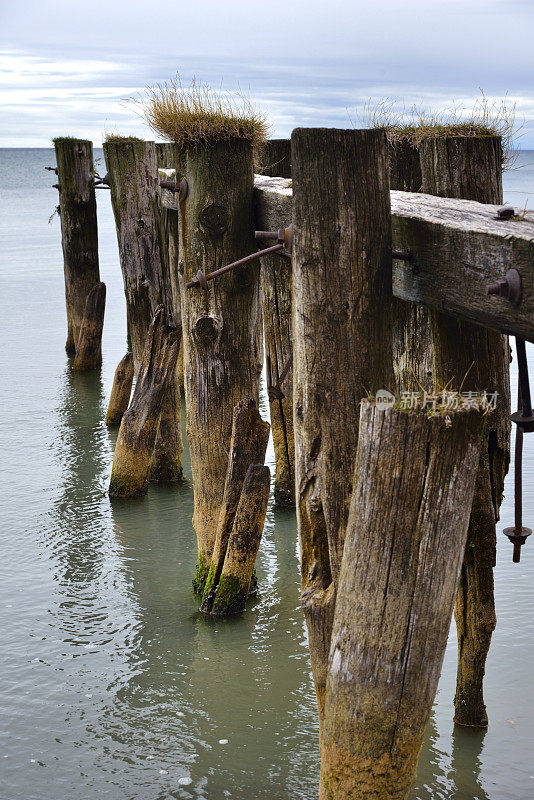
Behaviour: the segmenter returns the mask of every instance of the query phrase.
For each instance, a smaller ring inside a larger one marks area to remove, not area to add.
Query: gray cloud
[[[3,2],[0,6],[0,96],[4,113],[0,122],[0,144],[6,146],[46,145],[54,134],[73,133],[100,141],[104,129],[149,135],[141,120],[121,100],[148,85],[170,78],[179,71],[186,85],[194,74],[199,79],[228,90],[242,89],[269,113],[275,135],[287,135],[295,125],[334,125],[343,127],[362,124],[365,104],[386,97],[410,107],[413,103],[435,110],[457,104],[468,109],[482,88],[490,99],[509,94],[509,103],[517,102],[518,116],[527,119],[521,146],[534,146],[533,32],[534,8],[530,2],[515,2],[513,7],[493,0],[404,0],[384,0],[379,4],[333,0],[329,2],[277,0],[256,6],[242,0],[185,2],[92,2],[88,18],[87,7],[60,0],[46,3],[23,0],[19,3]]]

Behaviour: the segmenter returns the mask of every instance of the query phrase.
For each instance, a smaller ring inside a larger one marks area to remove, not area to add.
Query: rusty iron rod
[[[204,280],[207,281],[211,280],[233,269],[269,254],[285,249],[283,244],[276,244],[276,245],[260,250],[256,252],[212,272],[204,276]],[[184,285],[188,289],[200,285],[200,280],[196,277]]]

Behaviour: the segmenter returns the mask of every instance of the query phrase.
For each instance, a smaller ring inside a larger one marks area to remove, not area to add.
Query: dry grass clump
[[[417,147],[423,139],[442,136],[455,136],[476,137],[492,135],[498,135],[502,137],[503,159],[503,170],[512,168],[518,157],[518,147],[516,143],[518,132],[515,122],[516,106],[507,104],[506,100],[489,102],[483,92],[470,111],[466,111],[455,106],[443,112],[433,113],[413,107],[409,112],[397,110],[393,101],[384,100],[369,109],[369,126],[385,128],[389,141],[393,143],[407,140]]]
[[[104,141],[111,143],[118,143],[132,141],[144,141],[139,137],[131,135],[126,136],[116,133],[104,132]]]
[[[207,86],[193,81],[187,90],[183,88],[179,79],[175,80],[147,89],[143,98],[136,101],[140,106],[144,117],[151,129],[165,139],[182,145],[229,140],[235,138],[249,140],[254,148],[260,146],[267,137],[269,127],[265,115],[254,108],[250,101],[242,95],[236,98],[228,94],[215,93]]]

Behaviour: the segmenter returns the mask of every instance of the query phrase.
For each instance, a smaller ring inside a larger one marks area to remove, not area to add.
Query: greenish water
[[[55,179],[42,168],[55,162],[47,150],[0,150],[1,231],[2,436],[1,559],[3,570],[0,605],[2,616],[0,782],[1,800],[81,800],[89,797],[140,800],[172,798],[305,800],[316,796],[318,771],[317,722],[303,617],[300,608],[295,515],[270,508],[258,562],[259,593],[240,618],[207,622],[199,614],[190,586],[196,557],[189,458],[185,452],[186,483],[173,489],[153,486],[143,502],[111,506],[106,493],[115,437],[103,423],[114,370],[126,348],[124,300],[109,198],[103,190],[99,195],[101,272],[108,289],[102,372],[83,375],[73,373],[63,350],[66,331],[59,221],[47,222],[58,196],[50,186]],[[487,733],[455,730],[451,722],[456,660],[455,634],[451,631],[440,688],[424,745],[414,799],[521,800],[534,794],[532,695],[534,544],[527,543],[520,566],[511,564],[511,547],[501,535],[496,581],[498,623],[488,664],[486,696],[491,723]],[[534,437],[526,437],[525,524],[534,524]],[[527,167],[506,177],[511,203],[534,189],[534,168]],[[512,486],[509,481],[500,529],[510,523]],[[534,153],[522,154],[523,163],[534,163]]]

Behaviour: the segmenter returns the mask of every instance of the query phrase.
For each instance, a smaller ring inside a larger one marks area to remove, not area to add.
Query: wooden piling
[[[188,184],[188,196],[181,205],[181,229],[179,269],[181,283],[187,434],[190,448],[194,493],[194,510],[193,521],[198,543],[198,563],[194,586],[198,592],[202,593],[215,542],[219,512],[223,496],[231,440],[233,409],[240,400],[252,398],[257,404],[262,363],[261,311],[258,266],[255,262],[229,272],[209,283],[206,291],[200,288],[185,289],[185,283],[193,279],[199,269],[207,273],[254,251],[253,230],[253,164],[251,143],[245,140],[233,139],[229,141],[199,143],[185,150],[181,159]]]
[[[405,391],[432,391],[433,363],[432,338],[430,332],[429,311],[425,306],[394,298],[393,340],[394,354],[394,368],[398,393]],[[390,189],[417,193],[421,190],[422,180],[419,150],[410,140],[403,139],[389,143],[389,157]]]
[[[180,338],[180,330],[166,325],[164,307],[159,306],[150,325],[145,341],[145,345],[131,404],[122,419],[115,449],[109,491],[110,497],[114,499],[129,499],[142,496],[146,494],[156,438],[158,432],[162,410],[169,392],[169,386],[174,379]]]
[[[84,315],[87,296],[93,287],[100,282],[98,251],[98,238],[92,142],[67,137],[54,139],[59,191],[59,202],[64,263],[65,287],[68,333],[65,347],[68,355],[74,355]]]
[[[274,176],[287,178],[291,178],[291,139],[271,139],[266,141],[261,145],[260,152],[260,173],[267,176]]]
[[[177,327],[169,275],[160,199],[158,168],[154,142],[127,140],[104,142],[104,153],[110,180],[111,198],[115,218],[126,299],[128,329],[132,350],[135,375],[139,372],[149,325],[157,307],[161,304],[165,307],[166,318]],[[181,455],[183,448],[181,432],[180,404],[175,397],[179,389],[177,375],[173,375],[169,390],[163,401],[162,417],[166,433],[156,437],[153,456],[152,479],[170,482],[182,480]]]
[[[356,450],[360,402],[370,391],[393,388],[392,345],[391,233],[387,141],[383,130],[296,129],[292,136],[292,162],[294,195],[293,216],[294,234],[293,257],[293,387],[297,516],[301,555],[302,601],[309,634],[311,662],[322,726],[330,635],[351,494]]]
[[[378,408],[373,402],[363,402],[353,489],[331,639],[323,732],[320,790],[320,800],[405,800],[415,779],[418,756],[439,680],[465,544],[480,449],[483,419],[479,410],[458,411],[446,416]]]
[[[244,481],[230,536],[221,574],[216,587],[211,612],[215,615],[223,615],[239,613],[244,610],[264,526],[270,487],[270,468],[262,464],[252,464],[248,468]]]
[[[291,507],[295,505],[295,494],[294,467],[295,453],[293,426],[293,370],[291,365],[293,349],[291,319],[292,270],[291,259],[276,253],[262,258],[260,274],[265,350],[266,373],[276,470],[275,476],[274,499],[278,507]],[[262,203],[256,206],[256,225],[260,230],[275,231],[288,225],[292,214],[292,203],[291,190],[283,189],[278,192],[270,192],[270,204]],[[285,371],[285,376],[278,392],[272,391]]]
[[[483,681],[486,659],[496,621],[494,598],[493,568],[496,562],[496,527],[510,455],[510,424],[509,347],[507,337],[493,331],[432,311],[430,315],[434,355],[434,385],[454,390],[498,392],[497,408],[488,421],[485,443],[481,453],[465,554],[455,612],[459,648],[454,720],[460,725],[484,727],[488,721],[483,695]],[[420,147],[423,192],[434,195],[475,200],[484,203],[502,203],[502,144],[499,136],[458,137],[444,136],[424,140]]]
[[[106,294],[106,285],[102,282],[98,282],[90,291],[86,299],[84,316],[79,330],[73,367],[75,370],[82,371],[92,370],[102,365],[102,353],[101,344],[104,321]]]
[[[215,596],[227,554],[228,545],[241,495],[246,474],[250,466],[264,463],[270,429],[270,425],[261,418],[255,401],[249,398],[241,401],[234,407],[231,443],[222,502],[219,513],[216,536],[210,565],[203,592],[201,610],[206,613],[211,613]],[[243,507],[242,514],[247,510]]]
[[[110,426],[119,425],[125,412],[129,405],[134,373],[132,352],[128,352],[119,363],[116,369],[106,417],[106,424]]]

